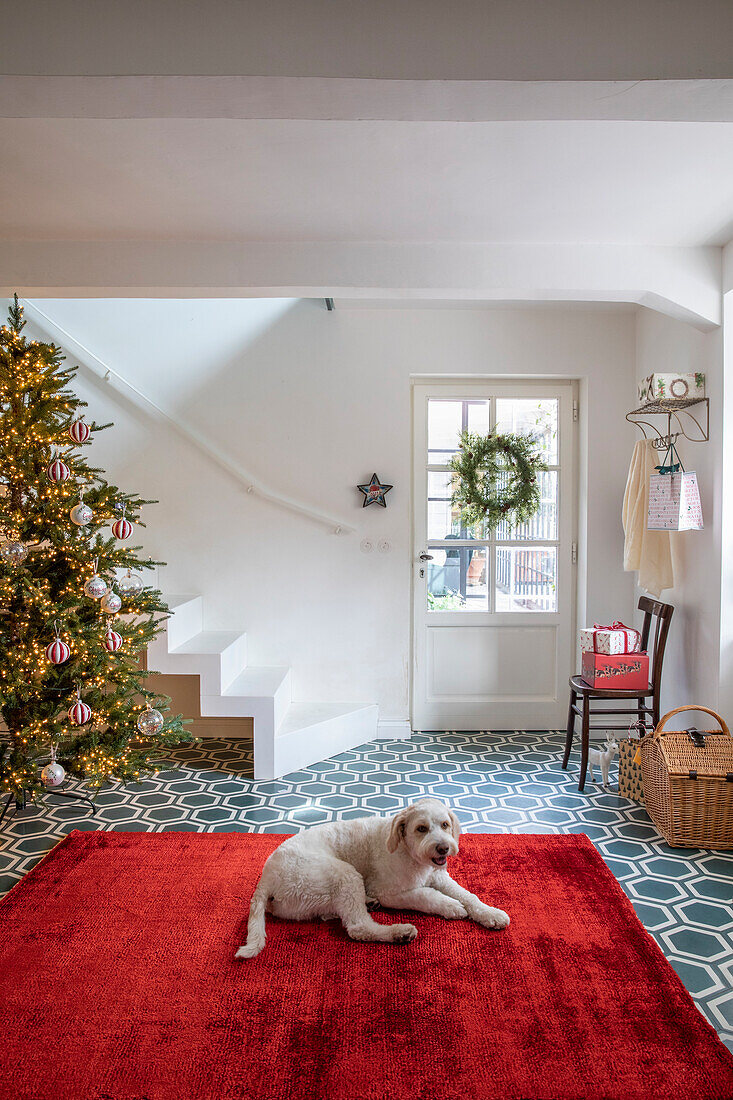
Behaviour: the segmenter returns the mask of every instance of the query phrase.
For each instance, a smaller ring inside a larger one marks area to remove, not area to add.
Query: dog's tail
[[[251,898],[248,922],[246,944],[239,947],[235,954],[235,958],[253,958],[259,954],[265,946],[266,936],[265,922],[266,892],[259,884]]]

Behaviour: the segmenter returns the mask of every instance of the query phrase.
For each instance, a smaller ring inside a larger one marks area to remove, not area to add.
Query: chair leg
[[[564,753],[562,763],[562,769],[567,769],[569,759],[574,735],[575,723],[575,717],[574,706],[578,695],[571,689],[566,732],[566,739]]]
[[[581,747],[581,756],[580,773],[578,790],[583,793],[585,782],[588,762],[589,750],[590,716],[590,699],[586,697],[584,700],[582,722]]]

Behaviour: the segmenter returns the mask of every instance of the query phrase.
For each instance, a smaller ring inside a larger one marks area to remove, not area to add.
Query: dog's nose
[[[447,854],[450,848],[446,845],[436,845],[436,851],[438,855],[442,856]]]

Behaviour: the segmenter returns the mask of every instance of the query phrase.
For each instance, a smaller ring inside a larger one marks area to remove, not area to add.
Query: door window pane
[[[490,417],[490,405],[488,401],[464,401],[465,409],[465,427],[474,434],[486,434],[491,430]]]
[[[451,457],[457,451],[460,433],[467,429],[473,432],[485,434],[490,430],[490,402],[485,400],[447,400],[430,398],[428,402],[428,460],[430,464],[447,464]]]
[[[539,438],[541,455],[548,464],[555,465],[558,461],[558,399],[504,398],[497,398],[497,429],[498,433],[533,434]]]
[[[429,553],[433,555],[433,560],[426,563],[427,573],[427,606],[429,611],[489,611],[488,558],[486,547],[470,548],[441,548],[431,547]]]
[[[512,540],[545,541],[557,539],[558,495],[558,471],[548,471],[539,474],[541,501],[540,509],[530,520],[513,528],[505,521],[499,524],[496,534],[497,540]]]
[[[524,611],[551,612],[557,611],[557,548],[496,547],[496,570],[495,611],[500,612]]]
[[[429,461],[435,463],[446,463],[457,447],[457,442],[462,426],[462,410],[463,402],[456,400],[451,401],[430,399],[428,403],[428,441]]]
[[[451,505],[452,475],[446,472],[428,471],[428,540],[442,540],[450,538],[465,539],[484,537],[484,524],[477,524],[467,528],[461,525],[460,510]]]

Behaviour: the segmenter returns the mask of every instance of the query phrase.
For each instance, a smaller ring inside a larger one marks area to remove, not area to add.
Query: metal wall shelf
[[[653,434],[652,438],[656,448],[669,447],[680,435],[692,442],[709,442],[709,398],[703,398],[661,398],[648,402],[626,414],[626,419],[640,427],[645,438],[649,438],[645,429],[649,428]],[[663,415],[667,417],[667,434],[663,435],[654,423],[647,422],[644,417]],[[699,405],[704,405],[704,424],[688,409]],[[691,421],[695,426],[695,434],[691,435],[685,429],[685,424],[691,429]],[[679,430],[673,432],[672,425],[673,417]]]

